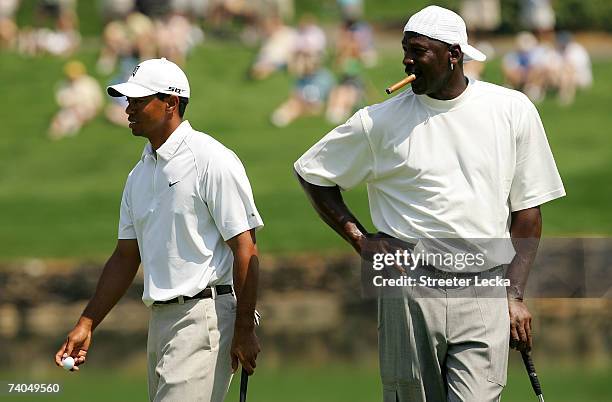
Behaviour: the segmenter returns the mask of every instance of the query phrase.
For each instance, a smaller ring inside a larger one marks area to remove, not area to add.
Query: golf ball
[[[67,370],[71,370],[74,366],[75,362],[73,358],[73,357],[68,356],[70,357],[67,357],[62,360],[62,364],[63,368]]]

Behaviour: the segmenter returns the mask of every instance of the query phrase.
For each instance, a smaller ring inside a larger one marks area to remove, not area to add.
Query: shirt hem
[[[521,203],[517,205],[512,205],[511,212],[514,212],[538,206],[555,199],[560,198],[566,195],[565,189],[561,188],[556,190],[555,190],[531,200],[526,201]]]
[[[311,184],[324,187],[333,187],[337,186],[337,184],[329,180],[316,175],[312,175],[305,173],[301,166],[300,166],[297,161],[294,165],[294,169],[302,179]]]
[[[226,241],[232,238],[241,233],[254,229],[257,231],[261,229],[264,225],[262,221],[257,221],[244,226],[237,227],[223,232],[222,236],[225,242]]]

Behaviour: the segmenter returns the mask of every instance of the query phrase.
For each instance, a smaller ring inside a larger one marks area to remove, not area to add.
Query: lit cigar
[[[411,74],[405,78],[389,87],[385,90],[387,94],[390,94],[402,88],[416,79],[416,75],[415,74]]]

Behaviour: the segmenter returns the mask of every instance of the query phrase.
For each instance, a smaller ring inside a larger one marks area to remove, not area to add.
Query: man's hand
[[[66,340],[57,352],[55,356],[55,362],[57,366],[62,367],[62,359],[69,356],[73,357],[75,361],[75,367],[70,371],[78,371],[79,367],[78,366],[85,363],[86,359],[86,355],[91,343],[92,335],[91,323],[86,319],[82,318],[68,335]]]
[[[510,323],[510,347],[520,351],[530,351],[532,347],[532,342],[531,325],[532,317],[527,307],[522,300],[509,297],[508,300]]]
[[[413,246],[407,243],[392,237],[382,232],[378,232],[376,233],[366,233],[362,240],[359,241],[358,246],[361,257],[367,261],[372,262],[374,261],[374,255],[384,255],[389,254],[394,255],[399,251],[400,255],[403,256],[405,252],[408,252],[408,256],[405,262],[402,257],[399,262],[394,260],[392,267],[396,269],[402,275],[406,275],[409,268],[413,266],[412,251]]]
[[[249,375],[253,374],[256,366],[256,359],[260,349],[259,342],[255,332],[254,326],[247,328],[240,326],[236,326],[234,332],[231,349],[232,368],[233,372],[237,371],[239,362]]]

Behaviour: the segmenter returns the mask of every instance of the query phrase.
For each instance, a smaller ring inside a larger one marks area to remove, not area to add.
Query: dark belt
[[[167,304],[172,304],[177,303],[182,304],[186,301],[196,299],[205,299],[213,297],[213,291],[211,287],[207,287],[201,291],[193,296],[179,296],[172,299],[167,300],[163,301],[156,301],[152,304],[156,305]],[[218,285],[214,287],[216,295],[221,295],[228,294],[233,292],[233,287],[230,285]]]
[[[418,266],[432,274],[432,277],[444,279],[455,278],[472,278],[475,276],[485,275],[491,272],[501,267],[497,266],[484,271],[476,272],[446,271],[439,269],[432,265],[422,265],[422,264]]]

